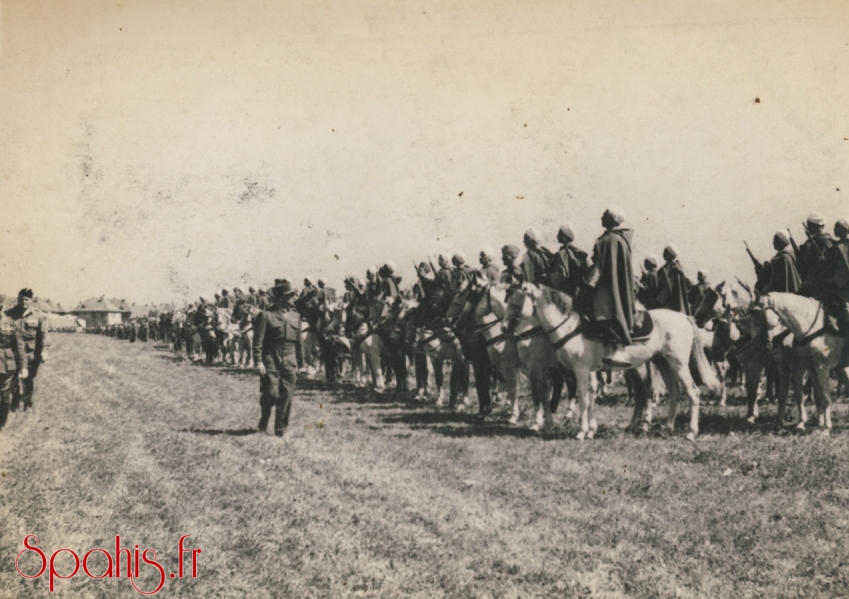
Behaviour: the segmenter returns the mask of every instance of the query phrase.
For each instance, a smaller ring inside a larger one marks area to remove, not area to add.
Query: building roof
[[[118,311],[123,312],[131,313],[132,309],[129,303],[124,299],[109,298],[109,302],[118,308]]]
[[[93,297],[79,304],[72,312],[76,313],[83,312],[121,312],[124,311],[110,301],[101,296],[100,298]]]

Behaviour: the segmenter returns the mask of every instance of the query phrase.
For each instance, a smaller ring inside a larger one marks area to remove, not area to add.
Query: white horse
[[[533,315],[522,313],[522,318],[515,323],[509,336],[498,326],[506,317],[509,286],[501,284],[488,286],[473,304],[468,304],[476,330],[484,339],[491,362],[499,369],[504,379],[508,402],[511,406],[510,424],[516,424],[520,416],[518,393],[519,372],[527,372],[534,409],[534,421],[530,428],[534,430],[547,429],[553,424],[551,408],[552,391],[551,384],[551,371],[562,369],[555,352]],[[570,418],[574,413],[576,406],[572,398],[565,418]],[[563,382],[561,377],[558,391],[562,392]]]
[[[793,362],[803,367],[809,374],[813,383],[819,430],[828,435],[832,427],[830,388],[830,371],[839,365],[846,339],[827,327],[825,309],[822,303],[817,300],[790,293],[771,293],[757,298],[755,302],[767,310],[774,311],[783,324],[792,332],[795,339],[794,344],[796,350]],[[796,390],[798,403],[803,407],[800,397],[801,385]],[[779,410],[782,415],[784,410],[783,402],[780,396]],[[804,427],[804,419],[799,423]]]
[[[598,427],[594,412],[594,397],[589,388],[590,373],[605,369],[627,369],[639,367],[654,358],[668,389],[670,405],[667,427],[673,430],[677,411],[678,396],[682,391],[689,398],[691,405],[689,440],[698,435],[699,391],[689,371],[690,357],[694,357],[698,374],[709,390],[719,391],[719,383],[703,351],[695,323],[686,315],[668,310],[653,310],[649,312],[655,324],[647,341],[624,347],[620,355],[631,364],[626,368],[605,363],[604,358],[611,356],[615,348],[599,340],[587,338],[581,332],[581,316],[574,310],[570,297],[554,289],[525,283],[520,291],[533,300],[536,317],[543,326],[550,342],[556,347],[560,362],[575,373],[577,379],[581,421],[578,439],[593,438]]]

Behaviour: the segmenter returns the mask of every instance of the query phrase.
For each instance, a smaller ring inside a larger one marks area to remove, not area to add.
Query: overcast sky
[[[39,296],[66,303],[101,294],[140,302],[178,300],[228,285],[315,273],[338,287],[343,276],[393,258],[409,282],[412,260],[443,250],[463,250],[473,259],[481,247],[518,243],[529,226],[541,228],[554,249],[557,225],[571,219],[580,246],[591,251],[605,205],[619,203],[635,233],[635,259],[675,241],[688,270],[709,269],[714,281],[733,276],[754,278],[742,241],[747,240],[762,260],[769,259],[773,232],[789,226],[799,242],[805,238],[800,223],[815,208],[831,223],[849,211],[849,2],[701,0],[383,1],[46,1],[2,0],[0,9],[0,292],[32,287]]]

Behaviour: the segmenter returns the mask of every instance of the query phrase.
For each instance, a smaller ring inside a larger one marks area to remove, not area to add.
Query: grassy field
[[[0,436],[0,597],[48,597],[47,576],[27,581],[15,572],[15,558],[27,533],[37,535],[47,554],[65,546],[80,553],[99,546],[114,552],[114,536],[120,533],[125,547],[155,548],[166,573],[176,572],[178,537],[190,533],[187,548],[201,547],[197,578],[167,579],[161,597],[735,597],[849,597],[849,417],[844,403],[837,406],[833,436],[773,434],[767,422],[748,428],[737,396],[728,410],[704,409],[700,439],[628,436],[622,432],[631,411],[620,395],[605,400],[600,410],[600,432],[595,441],[574,442],[574,424],[560,420],[555,430],[542,436],[507,424],[505,414],[480,423],[473,415],[439,412],[430,406],[365,393],[348,386],[333,391],[316,382],[301,382],[289,434],[284,440],[253,432],[259,415],[256,374],[188,365],[160,347],[86,335],[56,335],[52,361],[39,373],[35,412],[13,415]],[[55,596],[112,597],[137,596],[127,578],[92,580],[81,573],[74,579],[56,582]],[[155,570],[143,565],[138,587],[155,587]],[[56,560],[60,573],[69,573],[73,562],[67,554]],[[39,568],[31,552],[21,560],[30,573]],[[95,575],[106,567],[101,555],[89,563]],[[766,407],[762,416],[772,418],[775,408]]]

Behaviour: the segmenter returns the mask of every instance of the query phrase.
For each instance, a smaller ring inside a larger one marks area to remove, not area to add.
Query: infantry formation
[[[409,364],[415,372],[415,398],[423,402],[430,395],[429,382],[433,377],[437,407],[445,403],[443,367],[450,365],[447,405],[451,409],[465,409],[472,372],[481,416],[493,413],[493,396],[507,400],[513,424],[520,418],[517,389],[522,371],[527,376],[535,410],[532,428],[549,427],[565,386],[570,400],[567,416],[581,415],[579,438],[592,438],[597,428],[592,406],[603,371],[621,370],[635,399],[634,430],[646,430],[664,387],[670,399],[669,427],[674,427],[678,396],[686,397],[691,405],[689,437],[697,435],[700,393],[713,393],[724,406],[727,385],[745,381],[750,422],[758,416],[759,386],[766,375],[766,394],[779,398],[779,426],[784,424],[786,401],[792,391],[799,410],[798,427],[806,425],[805,394],[812,391],[822,429],[830,430],[830,375],[845,383],[849,326],[849,221],[838,219],[830,236],[823,216],[813,212],[804,224],[807,240],[798,246],[788,230],[774,234],[775,256],[762,264],[751,254],[757,279],[753,289],[739,281],[712,286],[705,270],[691,280],[673,243],[663,249],[663,265],[649,255],[639,275],[632,270],[632,230],[624,227],[624,213],[612,206],[601,217],[602,232],[590,254],[577,247],[571,225],[558,228],[559,251],[551,252],[533,227],[524,234],[524,252],[516,245],[503,245],[499,270],[494,249],[481,249],[477,268],[469,264],[463,252],[443,253],[414,265],[418,280],[404,287],[393,262],[366,269],[365,277],[347,276],[340,297],[320,279],[306,278],[298,292],[289,279],[277,279],[272,287],[236,286],[173,311],[89,330],[133,342],[162,340],[192,361],[258,369],[260,376],[261,430],[266,430],[275,407],[274,433],[282,435],[286,429],[297,376],[321,371],[330,385],[345,376],[381,392],[394,381],[394,393],[407,393]],[[1,427],[9,410],[31,406],[34,377],[46,358],[47,338],[44,316],[29,308],[32,290],[21,290],[16,307],[2,314],[4,361]]]

